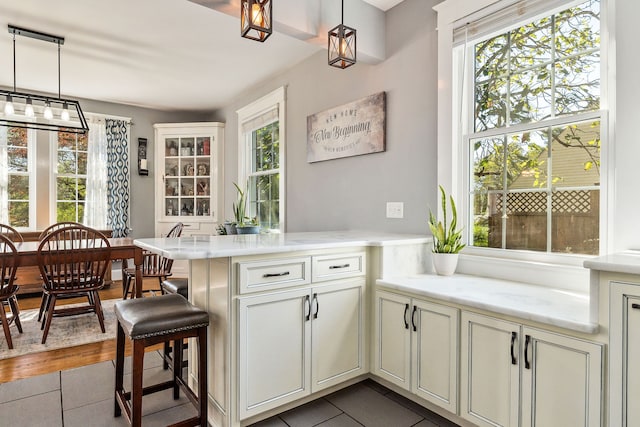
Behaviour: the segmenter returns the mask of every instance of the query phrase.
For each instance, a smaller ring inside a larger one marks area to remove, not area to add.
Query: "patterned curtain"
[[[106,128],[107,148],[107,173],[108,179],[107,190],[108,212],[107,225],[111,227],[113,237],[124,237],[128,235],[129,231],[129,209],[130,187],[129,154],[129,134],[130,126],[128,122],[121,120],[105,119]]]

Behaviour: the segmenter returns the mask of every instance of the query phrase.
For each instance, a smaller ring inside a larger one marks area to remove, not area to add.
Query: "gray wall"
[[[212,115],[211,120],[225,122],[225,217],[231,218],[231,206],[235,197],[231,183],[237,180],[237,110],[281,86],[287,86],[286,148],[286,232],[358,229],[427,233],[428,208],[436,202],[436,139],[437,37],[435,26],[434,0],[406,0],[386,14],[387,60],[375,66],[360,62],[345,71],[327,66],[326,51],[322,51],[278,76],[247,91],[232,104]],[[306,120],[307,116],[381,91],[387,92],[386,152],[307,164],[306,139]],[[386,219],[386,201],[404,202],[404,219]]]

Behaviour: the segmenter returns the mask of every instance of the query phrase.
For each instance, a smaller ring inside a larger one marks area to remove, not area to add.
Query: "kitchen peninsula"
[[[182,237],[178,239],[153,238],[138,239],[134,242],[143,248],[177,260],[189,260],[190,301],[211,313],[208,356],[209,394],[209,416],[211,424],[217,426],[235,426],[248,424],[289,406],[296,405],[364,378],[368,373],[372,286],[377,278],[426,273],[430,271],[430,236],[352,231],[248,235]],[[190,363],[189,380],[194,387],[197,376]],[[191,346],[189,359],[196,357]]]

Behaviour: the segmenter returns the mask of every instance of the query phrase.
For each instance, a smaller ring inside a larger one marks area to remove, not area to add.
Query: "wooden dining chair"
[[[82,225],[82,224],[75,222],[69,221],[65,221],[63,222],[58,222],[51,225],[44,229],[40,234],[38,238],[38,241],[42,241],[45,237],[54,231],[58,230],[58,229],[70,226]]]
[[[46,236],[59,229],[70,226],[83,225],[77,222],[67,221],[62,222],[58,222],[51,225],[44,229],[40,234],[37,241],[42,241]],[[48,301],[49,297],[47,294],[43,293],[41,298],[41,302],[38,315],[38,322],[42,321],[44,311]],[[67,298],[72,298],[77,297],[80,295],[68,295]],[[42,327],[44,327],[44,323],[42,323]]]
[[[142,267],[142,278],[158,278],[159,287],[156,291],[160,293],[164,293],[161,285],[164,280],[171,276],[171,269],[173,264],[173,260],[145,250]],[[123,288],[123,299],[127,299],[129,293],[133,293],[131,286],[131,282],[135,280],[136,270],[133,268],[125,268],[123,271],[123,278],[122,282]],[[180,221],[172,227],[166,237],[169,238],[180,237],[184,226]],[[136,286],[142,286],[143,284],[136,284]]]
[[[5,224],[0,224],[0,235],[3,235],[9,238],[12,242],[19,243],[23,242],[25,240],[24,239],[21,233],[14,228],[9,225]]]
[[[109,264],[111,248],[107,237],[97,230],[81,225],[71,225],[52,232],[41,241],[37,253],[39,266],[43,280],[43,291],[47,298],[43,320],[43,331],[42,343],[45,343],[53,317],[81,314],[94,312],[98,318],[102,332],[105,333],[104,320],[100,298],[98,291],[104,287],[104,277]],[[87,304],[56,307],[56,303],[59,298],[70,295],[86,296],[88,300]]]
[[[16,295],[19,288],[14,282],[19,262],[17,255],[17,251],[11,240],[6,235],[0,234],[0,320],[9,349],[13,349],[13,343],[9,327],[11,323],[15,324],[19,332],[22,333],[22,327],[19,316],[19,310]],[[6,305],[10,307],[11,316],[8,317],[5,309]]]

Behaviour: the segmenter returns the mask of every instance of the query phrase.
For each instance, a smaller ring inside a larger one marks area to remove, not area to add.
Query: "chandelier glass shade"
[[[263,42],[272,34],[272,0],[241,0],[241,33],[242,37],[258,41]]]
[[[3,107],[0,111],[0,126],[14,127],[84,134],[89,130],[85,117],[78,101],[60,98],[60,47],[64,42],[64,38],[48,34],[8,25],[9,33],[13,34],[13,90],[0,89],[0,102],[4,101]],[[58,96],[48,96],[32,93],[20,92],[16,91],[15,35],[20,35],[58,44]]]

